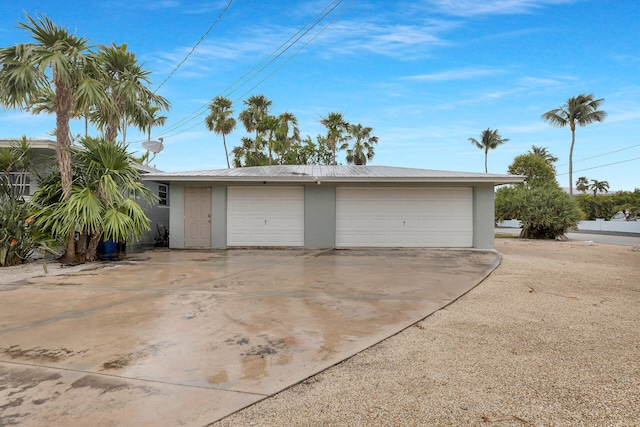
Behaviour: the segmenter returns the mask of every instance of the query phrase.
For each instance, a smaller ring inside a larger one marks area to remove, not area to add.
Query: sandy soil
[[[0,267],[0,284],[4,284],[11,283],[33,277],[44,275],[49,275],[49,276],[65,274],[72,272],[94,267],[95,263],[89,263],[76,266],[65,266],[54,260],[46,260],[40,259],[24,264],[6,267]]]
[[[495,246],[504,256],[502,264],[480,285],[451,305],[389,339],[303,382],[214,424],[218,426],[320,426],[370,426],[374,425],[459,426],[640,426],[640,247],[619,246],[572,241],[535,241],[498,239]]]

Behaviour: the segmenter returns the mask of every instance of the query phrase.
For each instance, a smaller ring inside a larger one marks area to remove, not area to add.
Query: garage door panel
[[[336,245],[344,247],[370,246],[375,247],[471,247],[473,242],[472,188],[351,188],[343,187],[337,189],[336,206]]]
[[[227,246],[304,246],[304,187],[228,187],[227,204]]]

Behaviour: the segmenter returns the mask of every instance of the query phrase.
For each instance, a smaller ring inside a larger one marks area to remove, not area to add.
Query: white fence
[[[636,233],[640,234],[640,221],[606,221],[603,219],[598,219],[594,221],[582,221],[578,223],[578,230],[581,231],[609,232],[616,233]],[[498,227],[517,228],[521,227],[520,221],[512,219],[497,223]]]
[[[583,231],[599,231],[604,232],[627,233],[640,233],[640,221],[606,221],[603,219],[598,219],[594,221],[581,221],[578,225],[578,230]]]

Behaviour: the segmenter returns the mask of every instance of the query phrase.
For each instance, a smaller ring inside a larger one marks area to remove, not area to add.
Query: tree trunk
[[[63,264],[77,264],[78,260],[76,259],[75,246],[75,227],[70,227],[69,234],[67,238],[66,244],[65,251],[62,255],[58,260]]]
[[[573,170],[572,165],[572,159],[575,140],[575,125],[572,125],[571,128],[572,134],[572,138],[570,150],[569,161],[569,179],[570,183],[569,188],[569,193],[572,197],[573,193],[573,185],[572,174]]]
[[[76,244],[75,248],[76,254],[78,259],[84,259],[85,250],[85,245],[87,237],[87,233],[85,232],[81,232],[79,236],[78,242]]]
[[[56,122],[56,155],[60,171],[63,197],[63,201],[68,201],[71,195],[72,183],[71,156],[70,149],[71,144],[69,136],[69,124],[71,109],[72,111],[73,101],[70,89],[62,80],[56,78],[55,82],[56,90],[55,100]],[[59,260],[63,263],[76,263],[75,248],[75,229],[71,227],[68,234],[66,248],[65,252]]]
[[[112,98],[114,106],[116,110],[115,117],[111,116],[107,124],[105,133],[105,137],[108,141],[115,142],[117,138],[118,133],[118,129],[120,125],[120,115],[123,114],[124,108],[124,102],[117,97],[116,95],[112,93]]]
[[[230,168],[229,157],[226,142],[225,136],[223,133],[223,143],[225,151],[227,166],[229,170]],[[150,137],[149,138],[150,140]]]
[[[103,234],[97,232],[92,234],[89,243],[85,256],[85,262],[92,262],[97,260],[97,248]]]
[[[485,173],[488,173],[488,165],[487,161],[488,153],[489,152],[485,151]]]
[[[115,142],[117,137],[118,131],[117,132],[118,127],[117,124],[109,123],[108,123],[106,127],[105,135],[105,139],[111,142]]]

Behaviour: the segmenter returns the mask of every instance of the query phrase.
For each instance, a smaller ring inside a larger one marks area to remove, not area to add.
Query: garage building
[[[327,248],[381,247],[429,247],[494,249],[494,185],[521,182],[523,177],[510,175],[455,172],[384,166],[350,166],[284,165],[201,171],[148,174],[142,178],[169,186],[170,222],[170,248],[286,247]]]

